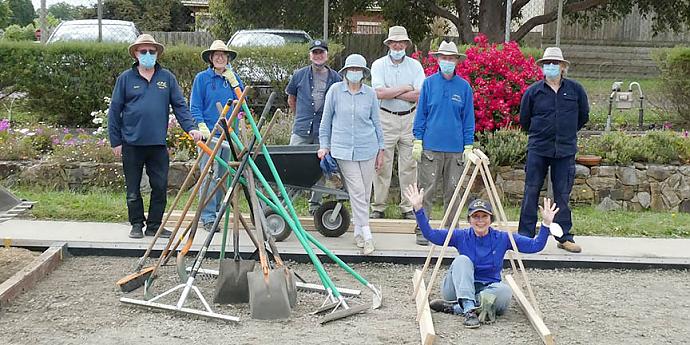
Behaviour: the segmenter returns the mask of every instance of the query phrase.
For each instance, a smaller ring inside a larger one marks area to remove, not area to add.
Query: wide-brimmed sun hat
[[[408,38],[407,30],[402,26],[393,26],[389,28],[388,37],[382,42],[386,45],[391,41],[407,41],[411,44],[412,43],[409,37]]]
[[[207,63],[211,64],[210,57],[211,54],[218,51],[227,53],[229,56],[229,62],[235,59],[237,55],[237,52],[227,47],[227,45],[221,40],[214,40],[208,49],[204,50],[201,54],[202,60]]]
[[[361,55],[359,54],[351,54],[346,58],[344,66],[340,69],[339,73],[343,73],[347,68],[357,67],[362,68],[365,72],[366,74],[370,74],[370,70],[367,67],[366,59]]]
[[[466,55],[458,52],[458,48],[454,42],[450,42],[442,41],[437,51],[430,53],[438,58],[438,55],[452,56],[456,56],[460,58],[466,58]]]
[[[563,54],[560,48],[558,47],[547,47],[545,50],[542,58],[536,61],[537,64],[541,64],[545,61],[558,61],[563,62],[569,65],[570,63],[569,61],[564,59]]]
[[[162,55],[164,50],[164,46],[156,41],[150,34],[140,34],[137,38],[128,48],[130,56],[136,59],[136,52],[137,48],[141,45],[154,45],[157,49],[157,56],[159,59]]]

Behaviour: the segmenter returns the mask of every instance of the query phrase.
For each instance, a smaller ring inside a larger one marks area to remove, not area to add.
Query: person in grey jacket
[[[348,56],[340,73],[344,75],[344,81],[333,84],[326,94],[323,115],[320,126],[318,158],[323,160],[329,154],[336,159],[347,188],[354,218],[355,230],[354,237],[356,245],[361,248],[364,255],[371,254],[374,250],[373,239],[369,225],[369,205],[375,172],[381,168],[383,161],[384,144],[378,109],[378,102],[375,91],[369,86],[362,83],[365,75],[370,73],[364,57],[358,54]]]

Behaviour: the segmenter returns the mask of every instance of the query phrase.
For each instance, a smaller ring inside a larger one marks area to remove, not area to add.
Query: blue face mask
[[[156,62],[156,54],[151,55],[148,51],[146,54],[140,54],[138,59],[140,64],[145,68],[149,69],[154,67]]]
[[[559,64],[544,64],[542,68],[542,71],[546,79],[555,79],[559,77],[561,72]]]
[[[390,49],[389,54],[393,60],[399,60],[403,58],[406,54],[405,50],[396,50]]]
[[[363,71],[347,71],[346,76],[347,80],[352,83],[358,83],[362,80],[363,76]]]
[[[439,60],[439,67],[442,73],[445,74],[454,74],[455,69],[456,65],[454,62],[443,60]]]

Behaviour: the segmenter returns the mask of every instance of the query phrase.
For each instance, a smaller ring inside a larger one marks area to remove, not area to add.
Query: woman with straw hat
[[[209,65],[207,69],[198,73],[193,82],[190,100],[190,106],[191,114],[197,122],[204,138],[210,137],[210,129],[214,127],[220,116],[216,103],[224,104],[230,99],[237,99],[232,87],[238,85],[242,90],[244,86],[239,76],[232,69],[229,63],[236,58],[237,53],[231,49],[230,50],[222,40],[215,40],[210,47],[201,53],[202,60]],[[217,216],[217,210],[223,195],[220,189],[202,211],[200,218],[205,230],[210,231]],[[214,181],[222,176],[225,172],[222,166],[214,162],[214,176],[210,176],[206,183],[211,183],[208,189],[202,186],[201,190],[211,190],[215,187]],[[229,150],[222,147],[219,153],[220,157],[227,161],[230,156]],[[203,156],[200,161],[202,170],[207,163],[209,158],[199,149],[199,154]],[[205,195],[200,195],[201,200],[207,199]]]
[[[344,77],[343,81],[333,84],[328,91],[325,97],[323,114],[319,132],[319,144],[318,157],[325,160],[328,154],[336,159],[347,188],[354,218],[355,230],[354,237],[357,247],[362,248],[363,255],[370,255],[374,250],[373,238],[369,226],[369,205],[375,172],[382,168],[384,144],[378,110],[378,101],[374,89],[363,84],[364,76],[370,74],[365,58],[357,53],[347,56],[344,67],[339,71]]]

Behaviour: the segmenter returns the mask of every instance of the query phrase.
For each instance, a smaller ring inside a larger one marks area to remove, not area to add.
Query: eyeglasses
[[[153,49],[149,49],[147,50],[145,49],[141,49],[143,50],[138,50],[139,53],[143,55],[147,53],[147,52],[151,55],[156,55],[157,53],[157,51]]]
[[[560,61],[556,60],[544,60],[543,59],[542,64],[546,65],[548,64],[552,64],[559,65],[560,63]]]

